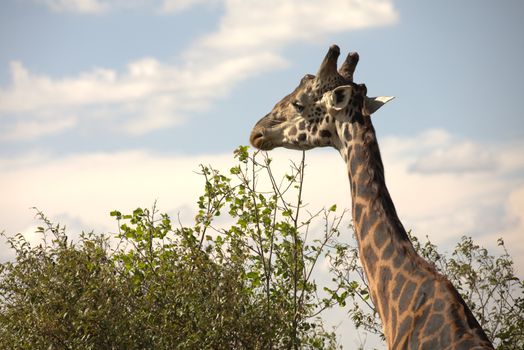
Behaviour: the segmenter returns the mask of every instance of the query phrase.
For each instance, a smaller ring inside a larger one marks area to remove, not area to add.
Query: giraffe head
[[[295,90],[277,103],[271,112],[257,122],[251,133],[250,141],[253,146],[262,150],[270,150],[277,147],[305,150],[317,147],[331,146],[339,149],[345,141],[341,139],[341,125],[358,121],[369,116],[388,101],[392,97],[382,97],[370,98],[366,96],[367,90],[365,84],[353,84],[353,74],[359,58],[357,53],[350,53],[341,67],[337,72],[337,61],[340,51],[339,46],[333,45],[329,49],[320,67],[316,76],[308,74],[303,77]]]

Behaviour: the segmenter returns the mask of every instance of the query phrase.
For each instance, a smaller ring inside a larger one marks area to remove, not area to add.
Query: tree
[[[342,218],[336,215],[335,207],[305,215],[305,220],[300,219],[304,163],[292,165],[288,174],[277,182],[270,169],[270,158],[250,156],[245,146],[235,152],[238,162],[226,176],[209,166],[202,166],[200,173],[204,181],[204,192],[198,199],[199,210],[192,227],[174,224],[168,215],[158,213],[156,207],[149,209],[138,208],[128,215],[114,210],[111,215],[118,220],[119,234],[111,249],[109,237],[83,233],[75,243],[68,239],[65,228],[51,222],[40,212],[36,213],[44,225],[37,230],[45,238],[39,246],[31,247],[20,234],[8,240],[16,254],[16,261],[3,264],[0,270],[0,348],[11,349],[41,348],[54,349],[300,349],[333,349],[337,347],[334,333],[326,330],[319,315],[338,301],[320,295],[313,277],[315,268],[326,255],[337,254],[338,227]],[[313,235],[310,231],[312,222],[324,220],[324,232]],[[270,190],[259,190],[258,185],[265,178]],[[215,220],[223,215],[229,224],[220,226]]]

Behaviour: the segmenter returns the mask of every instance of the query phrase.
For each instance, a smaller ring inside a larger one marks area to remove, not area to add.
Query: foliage
[[[40,218],[46,226],[38,228],[38,232],[46,236],[46,240],[39,246],[31,248],[20,234],[8,240],[16,253],[16,261],[2,264],[0,272],[0,349],[111,349],[111,344],[118,343],[125,347],[131,344],[125,335],[131,321],[128,294],[128,287],[125,280],[119,280],[115,275],[115,265],[108,255],[107,238],[90,234],[82,235],[78,244],[74,245],[68,241],[63,227],[53,225],[39,212]]]
[[[9,240],[16,253],[16,261],[3,264],[0,273],[0,349],[265,349],[333,349],[337,347],[334,333],[326,331],[319,314],[338,302],[334,299],[322,297],[312,276],[315,268],[326,255],[337,254],[336,239],[341,217],[336,215],[335,207],[306,216],[306,221],[299,220],[304,164],[292,165],[289,173],[278,183],[269,167],[271,160],[266,157],[260,162],[242,146],[235,153],[238,163],[227,176],[208,166],[202,166],[200,173],[204,181],[204,193],[198,199],[199,210],[193,227],[176,226],[167,214],[159,214],[154,206],[151,210],[138,208],[128,215],[115,210],[110,214],[117,219],[119,228],[117,248],[110,248],[110,238],[84,233],[77,242],[70,242],[64,228],[53,224],[39,211],[38,216],[45,225],[38,230],[46,239],[34,248],[19,234]],[[310,227],[315,220],[324,220],[324,234],[310,234]],[[266,178],[270,190],[262,191],[256,186]],[[215,222],[222,216],[226,216],[219,225]],[[295,202],[287,201],[289,195]]]
[[[512,258],[508,253],[502,239],[498,239],[498,246],[502,249],[502,254],[498,256],[491,255],[486,249],[474,243],[471,237],[463,236],[454,248],[452,253],[448,256],[438,251],[437,246],[428,239],[423,243],[410,232],[409,235],[418,254],[433,264],[442,273],[446,275],[462,296],[497,349],[524,349],[524,282],[515,275]],[[382,327],[375,308],[369,297],[368,289],[362,268],[358,261],[358,248],[353,245],[347,245],[344,249],[345,253],[337,256],[331,263],[331,269],[336,275],[342,289],[348,292],[348,297],[350,301],[349,313],[356,327],[378,335],[383,339]]]

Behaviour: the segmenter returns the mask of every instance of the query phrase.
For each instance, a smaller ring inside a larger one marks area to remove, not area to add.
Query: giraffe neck
[[[351,196],[353,223],[359,247],[360,258],[368,280],[371,296],[382,321],[386,338],[391,338],[391,329],[387,326],[390,317],[389,310],[401,307],[398,300],[389,299],[387,289],[394,278],[395,270],[405,266],[413,265],[417,256],[405,230],[399,219],[385,182],[383,165],[374,129],[368,117],[362,117],[360,121],[345,125],[342,133],[346,141],[339,150],[346,162],[351,188]]]
[[[435,271],[433,266],[417,255],[405,230],[398,217],[393,203],[386,186],[382,161],[374,129],[370,118],[357,115],[354,123],[338,123],[337,131],[342,141],[338,148],[347,165],[351,188],[352,210],[355,231],[359,247],[360,258],[367,278],[371,296],[382,322],[385,337],[390,349],[407,348],[412,349],[425,348],[452,349],[493,349],[491,343],[460,295],[447,279]]]

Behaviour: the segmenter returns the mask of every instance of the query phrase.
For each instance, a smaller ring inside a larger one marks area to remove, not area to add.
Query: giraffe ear
[[[352,95],[352,91],[353,87],[349,85],[343,85],[345,86],[340,86],[331,91],[328,95],[328,99],[327,103],[329,108],[339,111],[345,108],[348,104]]]
[[[365,104],[364,109],[366,113],[364,114],[370,115],[377,111],[377,110],[385,104],[395,98],[392,96],[380,96],[378,97],[366,97],[365,100]]]

